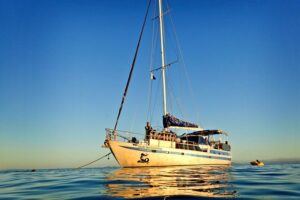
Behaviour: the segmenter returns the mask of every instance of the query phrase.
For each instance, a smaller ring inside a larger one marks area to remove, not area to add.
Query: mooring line
[[[100,160],[110,155],[111,153],[111,152],[107,154],[103,156],[102,156],[99,158],[86,164],[76,168],[76,169],[80,169],[87,166]]]

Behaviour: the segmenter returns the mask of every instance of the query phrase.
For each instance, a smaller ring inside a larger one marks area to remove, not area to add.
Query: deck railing
[[[115,130],[107,128],[105,129],[106,133],[106,139],[109,140],[113,140],[115,141],[119,139],[123,139],[125,141],[127,140],[128,141],[132,140],[132,135],[144,135],[140,133],[137,133],[129,131]]]
[[[167,141],[175,142],[177,150],[178,149],[194,150],[197,151],[205,152],[209,151],[205,148],[201,148],[197,143],[190,141],[183,142],[179,140],[178,139],[175,134],[166,133],[160,132],[154,132],[154,131],[149,133],[149,135],[146,135],[145,142],[149,142],[149,139],[153,139]],[[124,131],[118,130],[114,131],[113,129],[106,128],[106,140],[113,140],[115,141],[120,140],[127,141],[135,143],[139,143],[139,141],[134,137],[131,136],[136,135],[144,135],[144,134],[132,132],[130,131]],[[218,149],[228,151],[230,151],[230,145],[218,142],[211,142],[210,145],[214,149]]]

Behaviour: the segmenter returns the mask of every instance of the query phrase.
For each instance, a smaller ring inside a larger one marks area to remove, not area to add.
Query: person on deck
[[[145,139],[148,140],[150,139],[150,135],[153,129],[152,128],[149,122],[147,122],[145,128],[146,134],[145,135]]]

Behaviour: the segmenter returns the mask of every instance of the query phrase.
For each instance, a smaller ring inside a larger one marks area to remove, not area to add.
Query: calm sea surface
[[[271,164],[264,167],[254,167],[247,165],[239,165],[237,164],[230,167],[210,166],[176,167],[147,168],[133,169],[109,168],[100,168],[75,170],[71,169],[39,170],[35,172],[31,172],[27,170],[14,170],[0,171],[0,199],[105,199],[143,198],[154,199],[198,199],[210,197],[225,198],[287,199],[288,198],[300,199],[300,164]]]

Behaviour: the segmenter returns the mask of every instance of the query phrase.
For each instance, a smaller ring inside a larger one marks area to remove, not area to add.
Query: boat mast
[[[161,50],[162,68],[161,66],[162,73],[162,77],[163,101],[163,115],[166,115],[167,113],[167,104],[166,89],[166,85],[165,68],[165,60],[164,43],[164,38],[163,15],[162,0],[159,0],[159,14],[160,32],[160,38]]]

